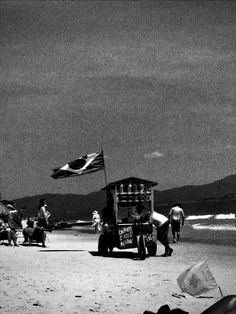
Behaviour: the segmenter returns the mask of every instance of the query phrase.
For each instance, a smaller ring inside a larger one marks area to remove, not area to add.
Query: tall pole
[[[106,208],[108,200],[108,191],[106,187],[107,187],[107,177],[106,172],[105,161],[103,148],[102,141],[101,144],[101,150],[103,157],[104,166],[104,170],[105,186],[105,208]]]
[[[107,177],[106,172],[105,161],[103,148],[102,141],[101,144],[101,151],[103,156],[104,166],[104,172],[105,182],[105,186],[107,186]]]

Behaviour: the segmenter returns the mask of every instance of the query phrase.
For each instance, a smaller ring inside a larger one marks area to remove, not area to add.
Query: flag
[[[74,160],[62,167],[53,169],[53,173],[51,176],[52,178],[57,179],[75,176],[77,176],[94,172],[104,169],[104,159],[102,151],[101,153],[95,153],[89,154]]]
[[[203,262],[200,262],[195,265],[193,265],[187,269],[182,273],[181,273],[177,279],[177,282],[181,290],[193,296],[198,296],[209,291],[214,289],[218,287],[218,286],[212,274],[209,269],[207,264],[206,261],[201,261]]]

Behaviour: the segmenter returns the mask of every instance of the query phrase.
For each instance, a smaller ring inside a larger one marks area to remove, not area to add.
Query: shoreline
[[[214,229],[208,228],[208,225],[202,225],[202,228],[195,228],[195,222],[193,226],[188,220],[184,226],[181,230],[180,234],[181,238],[181,242],[191,243],[196,243],[196,242],[208,244],[215,244],[229,246],[236,246],[236,229],[233,225],[232,228],[218,229]],[[76,225],[70,228],[60,229],[53,230],[53,233],[58,232],[72,234],[76,235],[78,234],[97,237],[99,236],[94,233],[94,228],[90,225]],[[171,244],[172,238],[171,227],[169,227],[169,238]]]

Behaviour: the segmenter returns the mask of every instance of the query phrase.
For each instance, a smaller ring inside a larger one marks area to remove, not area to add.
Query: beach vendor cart
[[[153,227],[152,220],[152,213],[154,209],[153,187],[158,183],[133,177],[129,177],[115,182],[109,183],[106,187],[101,190],[106,190],[106,207],[102,209],[102,231],[99,237],[98,246],[98,253],[105,256],[115,248],[122,249],[137,248],[141,259],[145,259],[147,253],[151,256],[155,255],[157,250],[156,241],[156,228]]]

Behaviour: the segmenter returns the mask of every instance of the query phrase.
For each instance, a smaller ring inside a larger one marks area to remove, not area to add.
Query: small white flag
[[[187,269],[182,273],[181,273],[177,279],[177,282],[181,290],[193,296],[198,296],[205,293],[218,287],[218,286],[212,274],[209,269],[207,264],[206,261],[203,261],[193,265]]]

